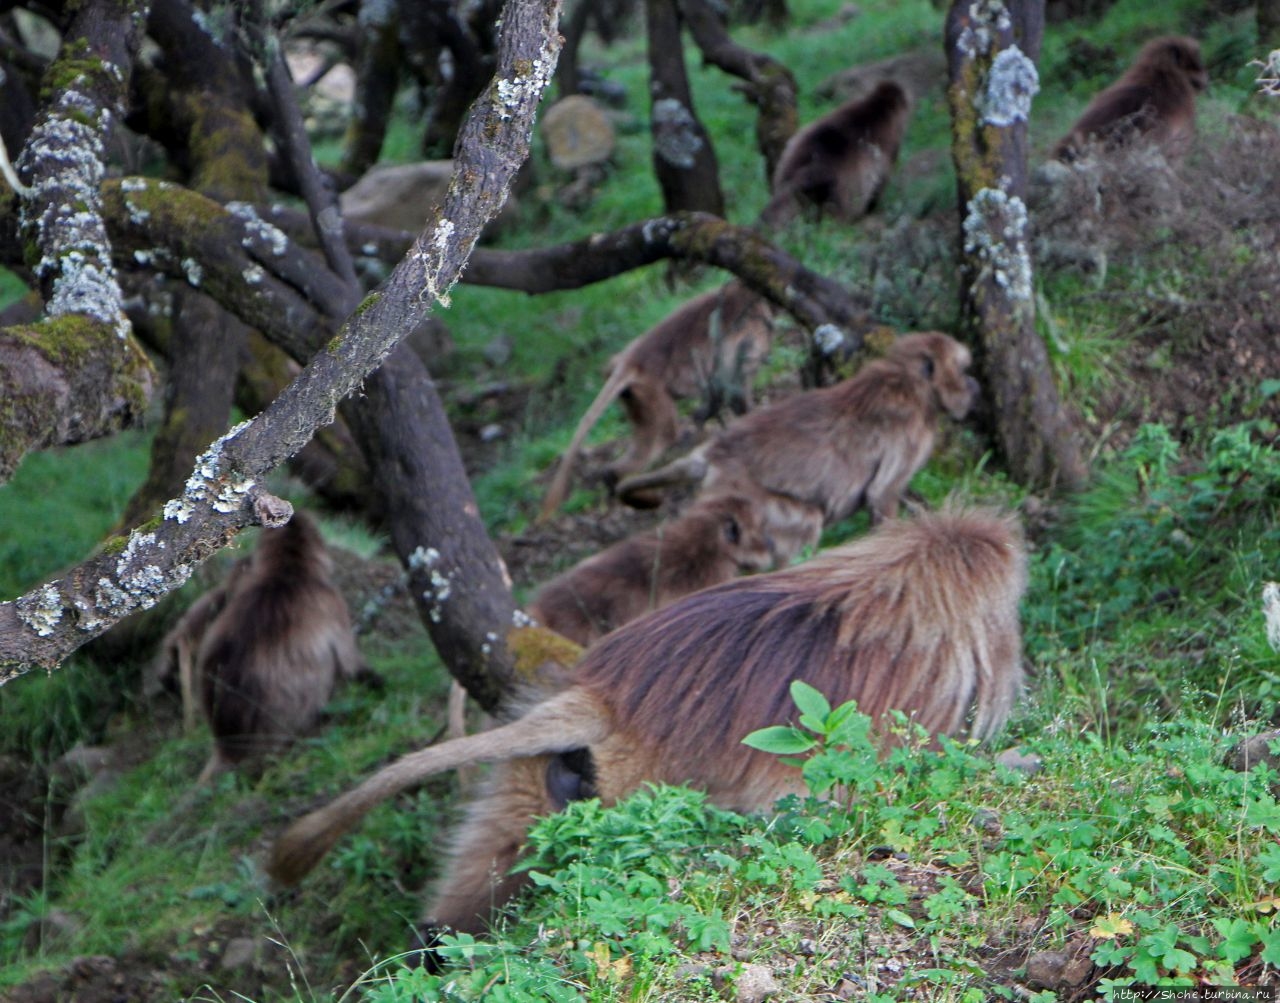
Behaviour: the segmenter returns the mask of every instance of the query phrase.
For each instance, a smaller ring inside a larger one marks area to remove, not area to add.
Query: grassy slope
[[[1039,534],[1026,613],[1032,696],[1012,732],[1047,759],[1046,771],[1027,781],[953,754],[876,771],[853,820],[803,812],[772,828],[713,816],[671,794],[605,813],[584,805],[550,827],[544,852],[563,874],[472,973],[452,976],[461,999],[496,983],[514,998],[718,999],[717,969],[735,959],[771,966],[794,999],[871,987],[891,998],[974,998],[1006,993],[1028,952],[1060,946],[1114,965],[1109,977],[1191,971],[1213,981],[1274,976],[1280,939],[1265,907],[1280,874],[1275,807],[1258,782],[1219,770],[1222,726],[1273,715],[1280,660],[1266,645],[1255,600],[1280,551],[1274,514],[1280,465],[1259,428],[1213,443],[1210,428],[1139,435],[1124,452],[1099,447],[1096,486]],[[366,655],[389,677],[391,698],[344,691],[326,731],[258,779],[227,778],[211,792],[186,793],[207,748],[203,736],[179,737],[171,715],[116,698],[134,685],[141,666],[83,655],[48,679],[27,678],[0,690],[0,752],[42,765],[79,740],[130,744],[146,753],[114,790],[86,801],[48,846],[42,885],[0,913],[0,987],[81,954],[112,954],[167,973],[174,996],[322,999],[407,940],[451,788],[444,782],[373,816],[298,893],[270,899],[252,863],[279,824],[388,756],[436,733],[445,678],[420,634],[366,640]],[[512,369],[539,386],[564,359],[564,381],[535,395],[505,460],[476,484],[493,532],[519,531],[537,498],[530,477],[550,463],[596,388],[600,361],[716,276],[672,290],[657,267],[579,292],[539,298],[461,287],[447,316],[456,340],[459,380],[482,379],[481,349],[499,333],[516,339]],[[119,508],[146,461],[136,437],[31,459],[0,493],[0,523],[11,538],[0,571],[6,597],[82,554]],[[1202,34],[1211,57],[1236,67],[1251,35],[1247,20],[1206,17],[1192,0],[1157,5],[1123,0],[1100,23],[1049,29],[1033,143],[1043,150],[1134,47],[1131,39],[1169,27]],[[833,71],[922,45],[941,45],[940,15],[926,2],[869,1],[848,25],[812,30],[841,5],[811,1],[784,39],[744,30],[743,42],[768,49],[797,70],[804,118],[822,110],[812,92]],[[1139,264],[1111,269],[1103,293],[1071,276],[1041,278],[1044,320],[1062,348],[1055,361],[1084,412],[1113,385],[1124,338],[1148,329],[1125,313],[1146,276]],[[504,239],[511,246],[535,246],[617,226],[661,211],[642,127],[622,125],[616,172],[583,215],[526,204],[526,227]],[[699,111],[716,141],[732,219],[747,223],[763,202],[750,111],[714,69],[693,69]],[[883,219],[950,199],[946,108],[940,95],[917,110]],[[914,485],[931,501],[957,490],[970,497],[1019,503],[975,436],[961,432]],[[878,258],[878,222],[856,229],[795,227],[780,239],[812,267],[860,284]],[[212,964],[228,936],[266,934],[290,947],[232,974]],[[644,54],[632,44],[599,56],[644,109]],[[1202,129],[1239,105],[1248,71],[1215,72],[1215,94],[1202,105]],[[77,917],[79,932],[33,939],[30,921],[58,909]],[[442,993],[441,983],[408,979],[374,987],[387,1000]],[[902,322],[947,326],[950,303],[903,307]],[[911,300],[907,278],[881,268],[886,306]],[[1080,71],[1081,38],[1103,58]],[[65,526],[57,535],[9,527]],[[618,433],[617,421],[597,431],[598,442]],[[574,848],[607,846],[580,861]]]

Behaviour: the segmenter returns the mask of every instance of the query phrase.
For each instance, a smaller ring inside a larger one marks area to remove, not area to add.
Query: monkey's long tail
[[[556,512],[567,496],[569,483],[575,458],[589,432],[599,420],[609,405],[619,396],[631,377],[631,368],[624,359],[619,358],[604,385],[580,420],[570,444],[561,459],[545,497],[537,519],[539,523],[544,522]]]
[[[294,822],[276,841],[266,869],[271,877],[286,886],[299,882],[341,838],[357,824],[372,807],[433,775],[468,764],[520,758],[586,747],[603,740],[609,734],[609,722],[604,719],[598,704],[573,688],[535,706],[526,715],[509,724],[407,754],[382,769],[345,794]]]

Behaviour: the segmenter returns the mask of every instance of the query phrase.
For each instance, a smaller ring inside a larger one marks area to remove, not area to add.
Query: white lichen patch
[[[410,571],[417,571],[434,567],[443,557],[436,548],[418,546],[409,556],[408,564]]]
[[[110,124],[110,114],[71,86],[59,93],[49,115],[39,119],[23,152],[23,162],[40,167],[31,200],[22,202],[23,228],[31,226],[27,213],[39,213],[35,218],[36,241],[43,254],[35,269],[42,278],[52,276],[48,315],[80,314],[113,327],[120,338],[128,337],[129,326],[123,310],[123,300],[111,260],[110,246],[102,219],[100,189],[104,174],[102,129]]]
[[[1264,585],[1262,593],[1263,610],[1268,641],[1273,650],[1280,651],[1280,583],[1269,582]]]
[[[430,606],[429,615],[433,623],[441,623],[442,615],[441,607],[448,599],[452,593],[452,580],[441,568],[443,558],[439,551],[434,548],[418,546],[409,556],[408,565],[411,572],[425,573],[430,585],[422,592],[422,597]]]
[[[1015,45],[1000,51],[993,60],[985,91],[982,96],[979,109],[983,123],[998,127],[1006,127],[1028,119],[1033,98],[1039,89],[1038,74],[1035,64]]]
[[[999,33],[1007,32],[1011,28],[1012,24],[1006,4],[1000,0],[977,0],[969,5],[968,21],[957,40],[957,46],[962,55],[969,59],[983,57],[991,51]]]
[[[189,257],[182,259],[180,264],[187,281],[192,287],[199,287],[203,278],[203,271],[201,265],[194,259]]]
[[[149,608],[168,591],[166,576],[158,565],[148,559],[146,552],[157,549],[164,549],[157,542],[155,534],[134,532],[131,536],[116,565],[116,578],[121,591],[133,598],[134,602],[142,608]]]
[[[964,251],[979,262],[979,281],[990,277],[1005,293],[1018,310],[1030,309],[1033,303],[1031,263],[1027,245],[1027,209],[1022,200],[998,189],[983,188],[970,200],[963,224]]]
[[[192,565],[180,561],[166,572],[152,560],[153,551],[165,549],[152,533],[141,533],[134,531],[115,566],[115,579],[101,574],[94,585],[91,598],[78,595],[71,598],[70,604],[77,612],[77,628],[90,633],[137,610],[151,608],[165,595],[187,582],[193,571]]]
[[[61,594],[54,583],[49,583],[29,595],[19,598],[15,604],[19,619],[39,636],[44,637],[51,635],[61,620],[64,604]]]
[[[253,286],[259,285],[264,281],[266,274],[264,269],[260,266],[256,264],[252,264],[244,269],[241,274],[246,284]]]
[[[223,459],[222,453],[226,443],[237,435],[248,425],[247,421],[239,424],[217,440],[198,458],[192,475],[188,478],[182,495],[167,502],[164,507],[164,518],[175,520],[181,524],[187,521],[199,505],[208,504],[223,512],[232,511],[241,504],[245,495],[253,484],[252,480],[229,480],[228,474],[222,469]]]
[[[845,344],[846,338],[844,331],[834,324],[824,323],[814,330],[813,336],[815,345],[824,356],[831,356]]]
[[[245,498],[256,483],[252,477],[223,484],[211,503],[211,507],[219,513],[228,514],[238,510],[243,503]]]
[[[419,296],[419,302],[426,304],[438,303],[447,310],[451,303],[449,292],[450,284],[441,287],[439,274],[442,266],[448,257],[447,252],[456,228],[451,220],[441,218],[436,224],[428,244],[430,251],[416,246],[414,253],[416,258],[423,268],[423,288]]]
[[[653,102],[652,115],[654,149],[661,158],[675,167],[687,169],[694,165],[698,151],[702,148],[703,142],[697,131],[697,124],[691,111],[681,102],[672,98],[664,98]]]
[[[518,628],[538,626],[538,622],[523,610],[519,609],[514,609],[512,616],[512,622],[514,627]]]
[[[496,111],[501,121],[508,121],[518,112],[522,103],[529,102],[536,105],[550,80],[553,65],[538,57],[532,60],[529,74],[524,77],[498,79],[496,83]]]
[[[261,219],[251,203],[234,201],[226,204],[226,210],[243,224],[244,234],[241,240],[241,245],[247,249],[260,245],[267,247],[272,254],[278,257],[285,254],[289,245],[289,240],[286,234],[277,227]]]

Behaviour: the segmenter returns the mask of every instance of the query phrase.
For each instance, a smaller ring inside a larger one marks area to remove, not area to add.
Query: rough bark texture
[[[140,418],[152,391],[155,373],[131,334],[100,211],[104,140],[112,122],[121,115],[144,4],[98,0],[79,7],[67,33],[70,42],[51,66],[45,82],[51,98],[38,117],[19,165],[31,190],[26,198],[24,236],[34,253],[31,262],[46,305],[47,321],[27,327],[0,331],[0,482],[8,479],[26,451],[60,443],[72,443],[114,432]]]
[[[963,314],[976,342],[978,363],[993,404],[995,433],[1009,467],[1019,482],[1036,487],[1080,488],[1087,473],[1068,411],[1062,403],[1052,377],[1047,350],[1034,325],[1034,303],[1025,200],[1027,173],[1027,119],[1038,84],[1035,65],[1043,29],[1043,0],[954,0],[947,19],[946,38],[950,80],[949,97],[953,120],[953,149],[963,227],[962,280]]]
[[[365,382],[362,395],[352,402],[353,428],[370,463],[395,550],[408,569],[410,589],[440,657],[473,698],[489,711],[497,708],[510,693],[513,678],[505,649],[506,632],[515,624],[516,609],[506,568],[488,537],[441,400],[423,363],[407,345],[400,344]],[[419,429],[418,435],[403,435],[404,429]]]
[[[724,204],[719,182],[717,161],[711,141],[694,110],[684,59],[679,11],[675,0],[646,0],[646,13],[651,102],[651,127],[655,173],[662,191],[666,212],[701,211],[724,217]]]
[[[161,519],[108,542],[100,555],[13,602],[0,603],[0,683],[39,666],[53,668],[72,651],[132,611],[149,606],[185,581],[198,564],[253,522],[278,522],[288,514],[259,487],[258,480],[302,447],[318,426],[331,420],[335,407],[386,359],[400,337],[423,320],[435,300],[445,300],[480,231],[500,208],[516,170],[527,153],[535,108],[553,70],[558,46],[556,0],[512,0],[504,11],[498,75],[473,110],[462,133],[454,176],[440,215],[421,236],[378,293],[371,295],[271,406],[255,419],[231,431],[201,455],[182,495],[167,502]],[[227,294],[227,300],[264,319],[263,330],[298,329],[284,317],[292,308],[316,318],[316,312],[289,284],[309,281],[296,270],[306,259],[259,222],[238,219],[199,196],[155,183],[130,180],[112,187],[118,216],[140,231],[154,221],[129,207],[130,198],[149,199],[158,211],[169,202],[209,209],[209,226],[181,228],[187,241],[199,244],[210,228],[253,230],[258,242],[249,248],[207,245],[218,260],[213,272],[221,283],[238,264],[255,277]],[[509,663],[503,638],[510,623],[510,594],[477,598],[436,592],[433,608],[453,617],[457,599],[491,611],[492,620],[475,627],[474,660],[463,659],[464,670],[501,681]],[[287,282],[250,256],[257,253],[290,276]],[[466,525],[465,533],[485,535],[477,513]],[[447,577],[459,569],[440,565],[439,574]]]
[[[177,162],[187,164],[189,187],[222,202],[235,199],[253,203],[266,196],[267,166],[264,139],[247,109],[246,94],[238,71],[228,54],[196,23],[194,11],[182,0],[155,0],[148,23],[149,34],[164,53],[164,77],[149,77],[147,126],[166,145]],[[197,288],[181,288],[175,294],[173,335],[168,350],[169,371],[162,422],[151,448],[148,476],[131,498],[119,522],[122,529],[138,524],[182,487],[196,455],[229,426],[235,386],[250,330]]]
[[[680,9],[694,39],[707,61],[724,71],[745,81],[744,95],[758,108],[756,132],[758,146],[764,159],[766,186],[771,183],[775,167],[787,142],[796,131],[798,124],[796,101],[797,89],[795,78],[788,68],[765,54],[754,52],[736,44],[730,37],[719,9],[706,0],[680,0]]]
[[[327,508],[359,515],[375,523],[382,519],[381,509],[370,500],[368,488],[371,478],[368,463],[353,438],[347,421],[337,420],[332,424],[318,429],[314,437],[291,460],[290,469],[297,473]],[[235,402],[245,414],[255,414],[264,409],[297,374],[301,367],[256,331],[249,339],[248,360],[242,369]],[[344,411],[350,406],[345,401],[340,409]]]
[[[401,343],[365,381],[362,393],[345,404],[373,473],[379,503],[398,555],[408,570],[411,590],[441,660],[481,705],[495,711],[511,690],[511,669],[503,641],[515,615],[510,579],[483,523],[442,403],[422,361]],[[353,309],[360,294],[351,257],[343,240],[342,222],[333,192],[321,184],[283,61],[268,41],[259,20],[254,29],[259,58],[264,64],[283,146],[306,200],[314,232],[319,236],[325,259],[347,304]],[[497,166],[512,178],[523,157]],[[481,137],[474,132],[462,136],[479,146]]]

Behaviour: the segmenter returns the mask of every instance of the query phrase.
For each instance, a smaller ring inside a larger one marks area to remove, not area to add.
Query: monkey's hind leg
[[[525,844],[527,831],[535,818],[553,813],[558,809],[547,792],[546,779],[551,756],[533,756],[496,765],[453,836],[445,868],[426,911],[425,925],[474,935],[485,931],[499,909],[528,883],[527,874],[510,874]]]

